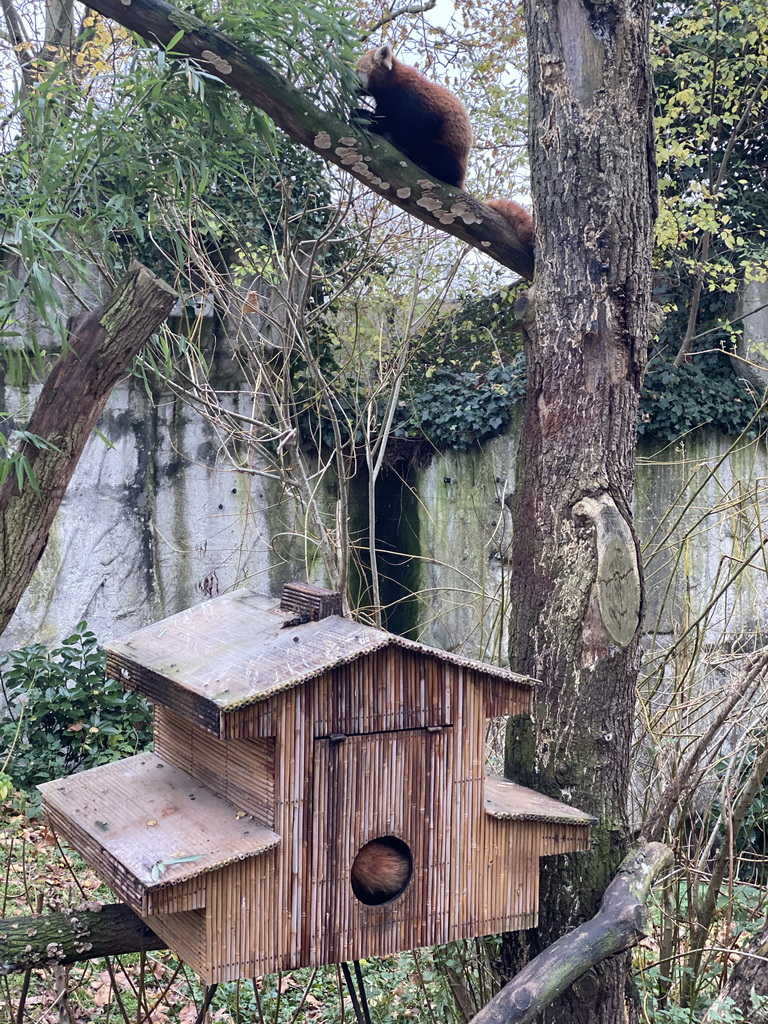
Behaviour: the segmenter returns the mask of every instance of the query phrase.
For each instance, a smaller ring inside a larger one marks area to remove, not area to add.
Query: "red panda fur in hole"
[[[356,64],[362,87],[376,102],[376,112],[356,111],[371,120],[369,130],[384,137],[416,164],[440,180],[460,188],[464,188],[472,131],[467,112],[460,100],[444,87],[427,79],[419,72],[395,58],[390,45],[383,45],[362,55]],[[524,246],[533,248],[533,223],[531,215],[520,205],[511,200],[495,199],[487,203],[508,221]]]
[[[362,902],[369,905],[380,905],[396,897],[407,886],[412,870],[412,860],[406,844],[395,837],[382,837],[365,844],[358,852],[353,862],[350,874],[350,883],[355,896]]]

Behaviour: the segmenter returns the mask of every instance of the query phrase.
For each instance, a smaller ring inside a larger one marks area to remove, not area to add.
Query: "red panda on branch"
[[[370,130],[384,137],[419,166],[442,181],[460,188],[464,185],[468,155],[472,140],[472,131],[466,110],[461,102],[446,88],[425,78],[421,73],[396,59],[389,44],[365,53],[358,61],[357,67],[362,86],[376,101],[376,109],[371,119]]]
[[[389,45],[383,45],[362,55],[356,64],[362,88],[374,98],[376,105],[375,113],[358,111],[371,119],[369,130],[383,137],[419,166],[438,179],[459,188],[464,188],[472,131],[465,106],[448,89],[429,80],[419,72],[398,60]],[[487,203],[511,224],[522,244],[533,247],[533,224],[531,216],[522,206],[510,200],[496,199]]]
[[[534,241],[533,224],[532,216],[524,207],[512,200],[499,199],[486,200],[486,205],[494,209],[506,219],[516,231],[519,241],[527,247],[533,248]]]

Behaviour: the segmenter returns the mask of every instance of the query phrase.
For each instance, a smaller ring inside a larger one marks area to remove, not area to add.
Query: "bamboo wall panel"
[[[584,851],[589,850],[590,840],[590,829],[588,825],[565,825],[561,823],[547,822],[541,825],[542,833],[542,843],[541,856]]]
[[[145,918],[147,924],[162,938],[175,954],[203,978],[211,972],[206,956],[205,911],[199,910],[172,914],[155,914],[149,919]]]
[[[339,665],[304,686],[309,692],[311,726],[315,737],[337,734],[355,735],[453,724],[455,717],[454,703],[461,679],[461,688],[477,688],[481,696],[478,706],[482,718],[489,717],[487,709],[495,711],[503,705],[502,714],[529,713],[531,705],[531,687],[515,681],[488,679],[481,672],[393,645],[371,652],[365,657]],[[275,735],[289,690],[222,714],[221,737],[265,737]]]
[[[199,876],[172,884],[145,894],[144,901],[145,913],[149,915],[158,914],[176,914],[199,910],[206,906],[207,898],[207,883],[211,876],[207,873]]]
[[[275,742],[271,737],[248,740],[232,739],[225,741],[207,732],[166,708],[157,705],[155,709],[155,752],[163,759],[189,773],[213,791],[252,816],[261,824],[271,829],[274,825],[274,810]]]
[[[469,918],[475,928],[474,934],[488,934],[495,931],[512,930],[533,926],[538,905],[540,831],[536,824],[521,822],[507,823],[501,822],[483,813],[477,819],[477,828],[468,862],[471,873],[469,885]]]
[[[425,914],[430,871],[438,872],[436,866],[428,864],[428,837],[436,822],[429,776],[444,763],[442,733],[402,732],[349,738],[344,742],[316,741],[314,745],[314,774],[315,832],[312,876],[315,880],[310,913],[309,959],[314,965],[382,954],[428,944]],[[349,883],[352,862],[361,846],[382,835],[395,835],[409,846],[413,860],[413,874],[406,890],[395,902],[376,907],[367,906],[355,898]]]
[[[466,669],[468,680],[481,688],[484,694],[484,714],[486,718],[493,718],[531,713],[533,692],[530,685],[525,685],[511,680],[499,679],[476,670]]]
[[[373,652],[366,657],[337,666],[333,671],[324,673],[305,687],[309,694],[309,721],[315,737],[336,734],[355,735],[452,724],[451,689],[446,680],[445,665],[394,646]],[[274,735],[290,691],[285,691],[265,701],[247,705],[222,716],[222,737],[262,737]]]
[[[211,879],[211,892],[206,920],[207,947],[211,952],[211,970],[205,981],[232,981],[242,977],[252,977],[290,968],[293,964],[285,945],[285,924],[277,896],[279,863],[286,853],[285,848],[279,848],[260,858],[258,864],[243,862],[231,865]]]
[[[124,687],[135,691],[146,697],[154,703],[173,707],[177,712],[207,731],[218,734],[220,727],[220,713],[217,707],[199,695],[179,686],[176,682],[136,662],[131,655],[107,650],[105,672],[106,676],[120,682]]]

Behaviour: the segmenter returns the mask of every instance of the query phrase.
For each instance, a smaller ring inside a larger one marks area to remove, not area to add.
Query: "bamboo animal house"
[[[532,685],[528,678],[360,624],[342,615],[339,594],[304,584],[286,585],[280,602],[240,589],[137,631],[107,648],[107,674],[152,700],[155,710],[155,753],[144,753],[40,786],[49,823],[207,984],[306,966],[347,961],[496,932],[536,926],[540,857],[588,848],[591,816],[485,771],[486,721],[491,717],[531,713]]]

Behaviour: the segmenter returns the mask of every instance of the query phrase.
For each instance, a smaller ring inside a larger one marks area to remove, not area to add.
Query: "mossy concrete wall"
[[[506,657],[506,639],[508,562],[511,539],[511,517],[507,504],[513,492],[517,431],[514,427],[509,433],[486,442],[469,453],[449,452],[437,454],[427,466],[413,474],[413,484],[418,496],[421,573],[423,592],[419,639],[440,648],[459,651],[494,662]]]
[[[70,632],[84,618],[103,642],[245,583],[265,592],[278,592],[283,582],[305,573],[303,558],[313,551],[297,539],[296,507],[276,484],[252,472],[251,464],[238,469],[223,457],[221,440],[210,425],[170,396],[152,400],[135,380],[115,390],[94,434],[90,439],[51,530],[48,546],[24,598],[0,642],[2,650],[34,642],[50,642]],[[14,409],[32,403],[35,395],[27,393],[8,403]]]
[[[643,543],[647,598],[645,614],[645,631],[678,637],[686,630],[702,630],[705,643],[718,645],[724,641],[749,648],[762,642],[768,623],[768,555],[761,544],[768,524],[768,454],[764,441],[741,441],[719,433],[697,431],[679,444],[655,451],[645,446],[639,453],[635,507],[637,527]]]
[[[110,443],[92,436],[50,534],[48,547],[30,587],[0,643],[3,649],[64,636],[83,618],[103,642],[242,584],[276,595],[285,580],[306,578],[325,583],[316,548],[304,543],[300,509],[276,481],[259,476],[253,463],[234,466],[223,456],[221,440],[210,425],[168,396],[151,401],[139,383],[128,382],[114,393],[98,428]],[[641,447],[636,496],[637,525],[646,553],[646,630],[673,636],[702,623],[708,642],[753,645],[767,626],[767,568],[760,545],[768,520],[768,459],[764,445],[753,442],[732,447],[732,439],[702,432],[657,452]],[[400,586],[398,628],[437,646],[492,660],[504,660],[511,533],[507,503],[513,489],[517,429],[465,453],[436,453],[426,466],[410,470],[381,506],[380,536],[395,555],[383,560],[383,568]],[[11,394],[6,388],[5,407],[20,410],[34,402],[34,391]],[[366,487],[352,488],[363,507],[353,510],[358,527],[364,522]],[[415,579],[420,589],[416,599],[401,599]],[[324,501],[332,513],[335,498],[330,490]],[[399,530],[404,558],[395,557]]]
[[[725,435],[699,431],[674,446],[643,444],[639,448],[635,505],[636,524],[644,555],[646,594],[644,622],[646,631],[672,639],[687,630],[702,628],[705,644],[751,647],[763,642],[768,625],[768,556],[760,544],[768,526],[768,453],[764,443],[754,441],[737,444]],[[473,453],[440,455],[415,476],[419,498],[422,577],[426,592],[421,639],[451,649],[459,647],[477,657],[503,657],[506,649],[504,633],[511,521],[505,502],[514,485],[515,430],[509,436],[495,439]]]

